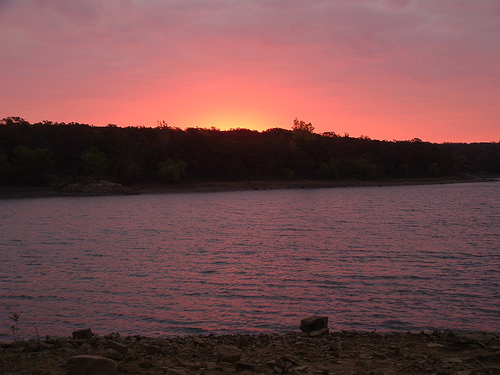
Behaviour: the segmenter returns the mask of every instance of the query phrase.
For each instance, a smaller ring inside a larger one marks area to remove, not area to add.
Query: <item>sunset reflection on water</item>
[[[76,328],[89,327],[101,334],[117,331],[123,334],[170,335],[197,333],[234,333],[285,332],[297,329],[301,318],[315,314],[329,315],[331,330],[350,329],[392,331],[450,328],[499,331],[500,249],[499,233],[500,211],[499,183],[487,183],[423,186],[262,191],[79,198],[51,198],[4,200],[0,206],[0,223],[3,229],[0,235],[0,276],[2,314],[21,313],[26,337],[34,334],[34,323],[41,334],[67,334]],[[8,339],[10,332],[6,322],[1,321],[0,339]]]

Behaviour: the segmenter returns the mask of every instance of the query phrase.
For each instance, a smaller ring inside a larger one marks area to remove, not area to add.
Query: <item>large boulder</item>
[[[301,320],[300,329],[301,331],[305,332],[309,332],[318,331],[325,328],[328,328],[328,317],[324,316],[313,316]]]
[[[80,355],[69,358],[67,369],[68,368],[67,375],[113,375],[117,373],[117,363],[111,359],[100,356],[94,355]]]

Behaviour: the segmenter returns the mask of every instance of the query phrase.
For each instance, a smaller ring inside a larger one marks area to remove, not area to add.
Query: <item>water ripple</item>
[[[168,335],[186,334],[283,332],[296,329],[301,318],[308,315],[322,314],[330,316],[330,328],[399,331],[447,328],[500,331],[500,183],[452,185],[238,192],[206,194],[185,194],[82,198],[43,198],[31,200],[5,200],[0,203],[0,316],[20,312],[27,337],[35,335],[31,328],[35,323],[41,334],[67,334],[73,330],[90,326],[98,333],[117,331],[123,334]],[[0,340],[9,336],[8,320],[0,320]]]

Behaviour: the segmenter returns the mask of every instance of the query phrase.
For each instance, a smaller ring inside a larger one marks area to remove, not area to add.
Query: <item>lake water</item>
[[[444,185],[253,191],[101,197],[68,197],[0,200],[0,340],[12,340],[8,315],[19,312],[21,336],[30,337],[49,334],[69,336],[73,330],[89,327],[98,335],[114,332],[155,336],[192,334],[259,333],[297,331],[301,318],[316,314],[329,316],[331,330],[349,329],[389,331],[413,331],[450,328],[455,329],[500,331],[500,182]]]

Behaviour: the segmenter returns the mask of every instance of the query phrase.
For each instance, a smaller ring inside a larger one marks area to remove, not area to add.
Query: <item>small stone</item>
[[[217,369],[221,370],[224,372],[232,372],[230,373],[236,372],[237,367],[235,363],[225,362],[219,362],[217,365]]]
[[[462,359],[457,357],[452,357],[454,358],[448,358],[444,359],[445,364],[446,363],[453,364],[462,363]]]
[[[194,343],[201,345],[204,345],[205,343],[205,342],[202,338],[198,336],[194,336],[193,339]]]
[[[166,375],[186,375],[186,371],[184,369],[180,368],[171,368],[167,371]]]
[[[427,346],[429,348],[442,348],[443,346],[442,344],[434,343],[428,343]]]
[[[325,374],[325,375],[329,374],[329,370],[330,370],[328,367],[324,366],[320,366],[319,365],[318,370],[320,374]]]
[[[113,332],[109,334],[104,336],[106,339],[115,341],[119,339],[120,339],[121,336],[120,333],[116,332]]]
[[[145,369],[149,369],[153,367],[153,364],[151,360],[147,359],[140,361],[139,363],[139,367]]]
[[[281,367],[277,366],[276,366],[273,368],[274,372],[275,372],[279,374],[283,373],[283,369]]]
[[[450,329],[446,329],[442,335],[441,337],[441,341],[456,343],[461,341],[460,340],[459,337],[451,330]]]
[[[254,372],[261,374],[261,373],[265,373],[267,369],[268,369],[266,365],[262,364],[259,364],[255,366]]]
[[[117,363],[109,358],[105,358],[100,356],[92,355],[80,355],[69,358],[67,369],[68,368],[67,375],[112,375],[116,373],[117,367]]]
[[[299,375],[300,374],[304,374],[308,372],[309,368],[308,366],[304,365],[302,366],[298,366],[291,369],[290,372],[291,374],[295,374]]]
[[[0,348],[10,348],[14,346],[14,343],[12,342],[0,341]]]
[[[393,355],[396,357],[401,357],[402,355],[401,348],[397,346],[393,346],[389,347],[393,350]]]
[[[141,371],[138,363],[136,362],[131,362],[125,367],[127,372],[131,374],[137,374]],[[119,370],[121,371],[119,372],[125,372],[123,371]],[[121,364],[122,362],[118,363]]]
[[[158,346],[156,345],[148,345],[146,344],[143,346],[146,352],[151,355],[161,353],[164,351]]]
[[[86,328],[88,329],[81,329],[73,332],[72,334],[72,338],[76,340],[92,338],[94,335],[90,328]]]
[[[27,344],[27,348],[29,351],[36,352],[41,350],[42,346],[40,340],[36,339],[30,339]]]
[[[322,316],[315,316],[307,318],[301,320],[300,329],[303,332],[311,332],[320,330],[328,327],[328,317]]]
[[[378,353],[376,352],[372,354],[373,358],[377,359],[381,359],[382,360],[386,359],[386,355],[382,353]]]
[[[285,355],[280,358],[283,360],[283,361],[292,363],[295,366],[299,366],[302,364],[298,358],[292,355]]]
[[[217,365],[216,362],[207,362],[206,365],[207,370],[212,370],[216,369]]]
[[[246,337],[241,335],[239,335],[237,340],[236,345],[238,348],[242,348],[248,346],[248,341]]]
[[[182,359],[183,358],[179,358],[178,357],[177,362],[179,366],[177,367],[181,367],[193,370],[199,369],[201,367],[201,363],[197,362],[194,362]]]
[[[485,355],[480,355],[478,358],[479,361],[483,362],[496,363],[500,363],[500,351]]]
[[[229,345],[223,344],[222,345],[218,345],[216,348],[216,354],[217,362],[225,362],[234,363],[238,362],[241,358],[242,350],[233,345]]]
[[[115,360],[120,360],[123,358],[123,354],[122,354],[115,350],[111,348],[107,348],[102,352],[102,356],[108,358]]]
[[[317,337],[325,335],[329,333],[329,328],[327,327],[325,328],[324,328],[310,332],[309,335],[312,337]]]
[[[57,348],[64,348],[69,346],[68,341],[68,340],[62,337],[48,336],[46,336],[45,344],[50,344]]]
[[[112,340],[108,340],[107,344],[109,348],[111,348],[115,350],[120,353],[124,354],[128,352],[128,346]]]
[[[238,361],[237,363],[236,361],[236,369],[239,370],[249,370],[255,372],[256,365],[254,364],[242,361]]]
[[[266,362],[266,365],[270,368],[274,368],[276,366],[276,362],[277,361],[274,360]]]

